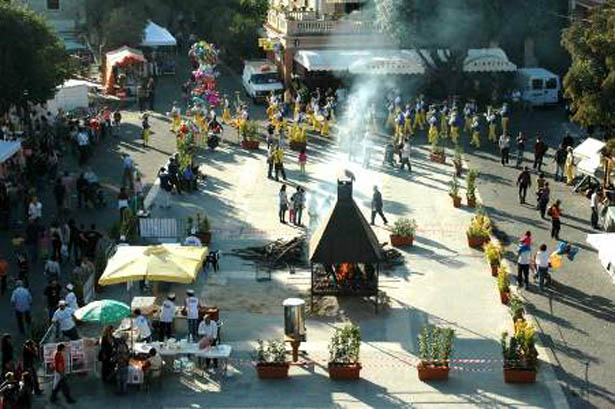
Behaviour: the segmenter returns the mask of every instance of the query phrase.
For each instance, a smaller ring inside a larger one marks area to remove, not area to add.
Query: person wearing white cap
[[[54,314],[52,318],[52,323],[57,323],[59,326],[59,328],[66,337],[72,340],[76,340],[80,338],[79,337],[73,317],[75,310],[67,306],[66,301],[60,300],[58,307]]]
[[[200,304],[199,300],[195,295],[194,290],[188,289],[186,292],[187,296],[184,302],[184,306],[187,314],[188,326],[188,331],[193,340],[196,340],[198,336],[198,326],[199,310]]]
[[[74,290],[74,286],[70,283],[66,285],[66,290],[67,288],[68,292],[65,297],[65,301],[68,307],[69,307],[75,310],[75,311],[79,309],[77,298],[73,290]]]
[[[139,308],[134,309],[135,321],[135,327],[137,328],[139,335],[139,340],[146,342],[152,342],[152,335],[150,326],[146,316],[144,316]]]
[[[167,298],[163,303],[162,308],[160,315],[160,333],[159,335],[160,341],[165,341],[165,337],[170,339],[172,336],[172,326],[175,314],[175,293],[170,293]]]

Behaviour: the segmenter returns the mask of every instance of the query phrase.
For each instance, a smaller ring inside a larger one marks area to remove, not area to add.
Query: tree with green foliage
[[[29,102],[36,103],[43,103],[54,96],[55,88],[70,77],[70,62],[63,43],[52,30],[42,17],[23,7],[0,2],[0,30],[2,37],[0,44],[0,114],[7,112],[13,104],[22,107]]]
[[[572,119],[581,125],[587,127],[602,127],[610,132],[615,129],[615,73],[615,0],[609,0],[600,8],[594,9],[587,21],[576,21],[563,33],[562,42],[572,57],[572,63],[564,79],[565,97],[569,100],[571,109],[573,113]]]

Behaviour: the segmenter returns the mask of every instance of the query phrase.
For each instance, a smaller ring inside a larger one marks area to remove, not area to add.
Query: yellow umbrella
[[[178,245],[163,244],[154,246],[119,246],[114,256],[108,260],[107,266],[99,281],[99,285],[109,285],[139,280],[161,281],[181,283],[185,284],[194,282],[208,252],[207,247],[185,247]]]

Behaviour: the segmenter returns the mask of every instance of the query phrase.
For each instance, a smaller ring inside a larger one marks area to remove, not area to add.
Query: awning
[[[349,72],[355,74],[370,74],[379,75],[398,74],[402,75],[425,74],[425,68],[416,52],[412,50],[384,50],[378,52],[367,58],[363,58],[349,66]]]
[[[598,257],[601,264],[611,275],[615,270],[615,233],[603,233],[601,234],[588,234],[586,241],[598,251]],[[615,281],[615,275],[612,275],[613,280]]]
[[[301,65],[308,71],[348,71],[354,74],[375,74],[379,75],[396,74],[408,75],[425,73],[425,64],[415,50],[370,49],[364,50],[299,50],[295,55],[294,60]],[[513,72],[517,70],[516,65],[509,61],[504,51],[498,47],[488,49],[469,49],[464,62],[464,72]],[[441,60],[446,61],[446,50],[442,49],[436,53]],[[424,49],[423,54],[427,61],[432,61],[431,55]]]
[[[144,30],[144,38],[141,46],[149,47],[166,46],[176,46],[177,44],[176,40],[170,32],[165,28],[158,25],[151,21],[149,21],[148,24]]]
[[[307,71],[349,71],[355,74],[422,74],[425,70],[414,50],[397,50],[375,49],[373,50],[301,50],[296,53],[294,59],[297,63],[301,64]]]
[[[500,48],[491,48],[487,49],[469,49],[468,54],[464,62],[464,72],[513,72],[517,70],[516,65],[509,61],[504,51]]]
[[[20,151],[21,147],[21,140],[12,141],[8,141],[0,140],[0,163],[4,162],[11,157],[16,153]]]

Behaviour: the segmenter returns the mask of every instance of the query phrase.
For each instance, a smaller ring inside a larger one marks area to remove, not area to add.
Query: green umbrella
[[[100,300],[98,301],[94,301],[77,310],[74,315],[79,321],[86,322],[111,323],[120,321],[129,316],[131,312],[130,308],[127,304],[113,300]]]

